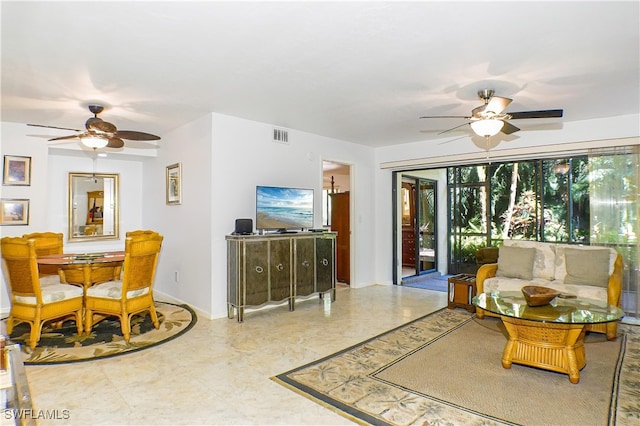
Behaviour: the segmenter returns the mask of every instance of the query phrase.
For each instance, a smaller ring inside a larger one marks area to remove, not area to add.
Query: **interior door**
[[[350,284],[350,214],[349,210],[350,202],[350,192],[346,192],[330,194],[331,200],[331,230],[337,232],[336,245],[336,256],[337,280],[343,283]]]

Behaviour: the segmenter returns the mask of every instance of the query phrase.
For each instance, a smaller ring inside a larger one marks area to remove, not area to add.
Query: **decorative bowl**
[[[553,299],[561,294],[561,293],[551,288],[540,286],[525,286],[521,289],[526,301],[528,306],[533,307],[546,305],[550,303]]]

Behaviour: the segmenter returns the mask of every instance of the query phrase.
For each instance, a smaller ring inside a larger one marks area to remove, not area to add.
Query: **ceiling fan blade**
[[[446,144],[462,139],[468,137],[468,135],[465,135],[454,138],[439,143],[439,145]]]
[[[504,124],[501,130],[502,133],[508,135],[516,132],[520,130],[521,129],[503,120]]]
[[[117,137],[110,137],[108,143],[106,146],[106,147],[111,148],[120,148],[124,146],[125,145],[123,140]]]
[[[449,129],[443,131],[438,133],[438,135],[444,134],[459,128],[471,124],[468,122],[463,124],[462,124]]]
[[[68,128],[52,126],[35,124],[27,124],[27,126],[38,127],[55,129],[66,130],[70,131],[81,132],[81,130]]]
[[[96,131],[106,133],[115,133],[117,130],[116,126],[97,117],[93,117],[86,120],[85,126],[88,131]]]
[[[482,105],[473,109],[472,110],[472,117],[475,118],[483,118],[482,114],[484,113],[487,105]]]
[[[512,99],[495,96],[492,96],[487,103],[484,108],[484,112],[492,112],[496,114],[501,114],[512,101]]]
[[[119,138],[131,140],[139,140],[146,141],[159,140],[161,137],[151,134],[142,132],[134,131],[130,131],[124,130],[115,132],[114,136]]]
[[[516,112],[512,112],[506,113],[513,119],[543,118],[550,118],[563,117],[563,109],[555,109],[553,110],[546,110],[530,111]]]
[[[470,117],[462,116],[423,116],[418,118],[422,119],[426,118],[430,119],[439,118],[457,118],[466,119],[470,119]]]
[[[76,139],[80,137],[80,135],[68,135],[70,136],[65,136],[53,138],[48,140],[49,141],[65,140],[72,139]]]

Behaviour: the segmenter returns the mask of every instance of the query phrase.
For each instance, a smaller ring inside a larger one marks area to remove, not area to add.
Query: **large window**
[[[625,275],[623,308],[627,312],[638,312],[638,255],[637,244],[638,220],[638,147],[622,148],[612,152],[594,152],[587,156],[453,167],[448,169],[447,174],[450,230],[449,273],[472,273],[476,271],[475,252],[479,247],[500,245],[503,239],[523,239],[574,244],[594,244],[614,247],[624,258]]]
[[[500,245],[503,239],[523,239],[543,241],[573,243],[589,243],[590,227],[589,202],[589,181],[588,160],[586,156],[561,159],[552,159],[458,167],[453,167],[448,170],[449,204],[451,208],[451,226],[452,236],[450,273],[471,272],[475,269],[475,252],[479,247]]]

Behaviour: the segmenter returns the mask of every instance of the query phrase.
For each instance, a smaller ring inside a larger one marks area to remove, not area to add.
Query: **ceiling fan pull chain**
[[[490,152],[489,141],[490,137],[489,136],[485,136],[486,146],[486,156],[487,162],[490,166],[491,165]]]
[[[93,176],[94,180],[96,179],[97,163],[97,149],[95,146],[93,149]]]

